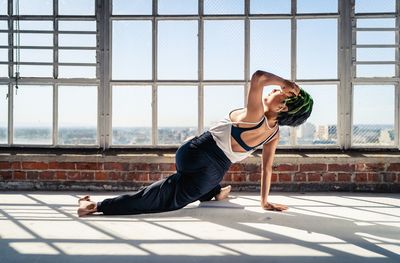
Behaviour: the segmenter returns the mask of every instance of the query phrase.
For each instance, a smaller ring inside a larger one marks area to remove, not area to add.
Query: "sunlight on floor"
[[[271,201],[286,204],[291,208],[283,213],[264,211],[259,205],[259,196],[252,194],[235,194],[230,199],[220,202],[194,203],[182,210],[159,214],[128,216],[95,216],[78,218],[76,214],[77,195],[36,193],[32,194],[8,194],[1,194],[0,205],[0,245],[6,248],[6,253],[16,253],[20,255],[109,256],[181,256],[202,257],[241,256],[327,258],[337,257],[357,263],[357,259],[375,258],[389,259],[400,255],[400,204],[398,195],[381,196],[367,195],[271,195]],[[104,195],[95,195],[97,201],[110,196]]]

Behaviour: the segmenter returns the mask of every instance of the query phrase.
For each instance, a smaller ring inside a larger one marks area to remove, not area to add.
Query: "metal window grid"
[[[112,0],[95,0],[95,14],[91,16],[67,16],[58,14],[58,0],[53,0],[53,15],[47,16],[18,16],[19,20],[42,20],[53,21],[53,31],[39,30],[14,30],[14,21],[18,18],[12,15],[13,11],[13,0],[8,0],[8,16],[0,16],[0,20],[8,20],[8,30],[0,30],[0,33],[8,33],[9,45],[0,48],[8,48],[9,62],[0,62],[0,64],[8,64],[9,78],[0,78],[0,85],[8,85],[9,102],[8,109],[8,143],[0,147],[19,147],[13,143],[13,114],[14,88],[15,84],[13,54],[14,50],[13,33],[49,33],[53,35],[53,46],[24,46],[20,49],[53,49],[53,63],[18,63],[22,65],[53,65],[53,78],[22,78],[17,82],[22,85],[43,84],[53,85],[53,145],[28,145],[32,147],[64,147],[71,148],[76,146],[57,144],[58,136],[58,85],[98,85],[98,110],[97,145],[79,145],[78,148],[99,148],[105,150],[109,148],[170,148],[171,146],[158,145],[158,128],[157,89],[159,85],[173,85],[178,86],[193,85],[198,87],[198,134],[204,129],[204,85],[243,85],[246,100],[250,78],[250,21],[260,19],[287,19],[291,21],[291,79],[301,84],[325,84],[336,85],[338,98],[337,127],[338,145],[296,145],[296,128],[291,128],[290,146],[278,146],[282,148],[314,148],[329,149],[334,148],[347,149],[352,148],[352,87],[356,84],[378,84],[385,83],[395,85],[395,148],[400,148],[400,120],[399,54],[400,0],[396,0],[396,13],[377,13],[355,14],[355,0],[338,0],[338,13],[323,13],[301,14],[297,13],[297,0],[291,0],[291,14],[269,14],[263,15],[250,13],[250,0],[244,0],[244,13],[237,15],[210,15],[204,14],[204,0],[198,0],[198,15],[158,15],[158,0],[152,0],[152,15],[112,15]],[[297,79],[296,65],[297,51],[297,19],[316,19],[333,18],[338,20],[338,79]],[[158,58],[157,50],[158,22],[167,20],[198,20],[198,79],[192,80],[163,80],[157,79],[157,68]],[[148,80],[113,80],[111,75],[112,47],[112,22],[119,20],[142,20],[152,21],[152,78]],[[112,85],[150,85],[152,89],[152,145],[112,145]],[[203,71],[204,65],[204,22],[211,20],[239,20],[244,21],[244,80],[205,80]],[[355,60],[355,48],[380,47],[390,47],[386,45],[359,45],[355,43],[356,31],[396,31],[396,44],[389,46],[396,48],[396,61],[360,62]],[[392,78],[356,78],[355,73],[356,64],[394,64],[396,69],[396,76]],[[62,34],[96,34],[97,42],[97,47],[58,47],[58,36]],[[68,50],[96,50],[97,63],[60,63],[58,57],[58,51],[63,49]],[[58,66],[96,66],[96,79],[91,79],[80,78],[64,79],[58,79]],[[396,19],[396,27],[383,29],[356,29],[356,19],[360,17],[379,18],[389,17]],[[97,28],[96,32],[80,31],[58,31],[58,24],[60,20],[72,20],[96,21]]]

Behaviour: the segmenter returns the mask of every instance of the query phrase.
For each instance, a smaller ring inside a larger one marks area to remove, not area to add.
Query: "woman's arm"
[[[298,86],[293,82],[290,81],[268,72],[257,70],[252,76],[249,90],[247,100],[247,112],[246,121],[258,121],[263,114],[264,114],[264,110],[262,101],[263,89],[265,86],[272,85],[280,86],[283,92],[289,96],[298,95],[300,90]]]
[[[276,149],[279,141],[279,134],[274,140],[267,144],[263,145],[262,160],[261,186],[261,205],[264,209],[268,210],[279,211],[288,210],[287,206],[278,204],[273,204],[268,201],[268,197],[270,189],[272,173],[272,167]]]

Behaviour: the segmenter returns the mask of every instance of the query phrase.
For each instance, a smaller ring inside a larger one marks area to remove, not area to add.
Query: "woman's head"
[[[303,124],[311,114],[313,106],[313,100],[311,96],[307,92],[300,88],[300,95],[287,98],[284,102],[285,108],[279,112],[277,118],[279,126],[280,125],[293,126],[297,126]]]

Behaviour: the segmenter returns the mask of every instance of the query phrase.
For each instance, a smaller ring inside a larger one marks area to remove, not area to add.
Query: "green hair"
[[[310,115],[312,111],[313,105],[313,100],[311,96],[307,92],[300,88],[300,92],[298,96],[291,97],[285,100],[285,103],[288,108],[288,112],[280,112],[278,116],[278,125],[294,126],[298,126],[304,123]]]

